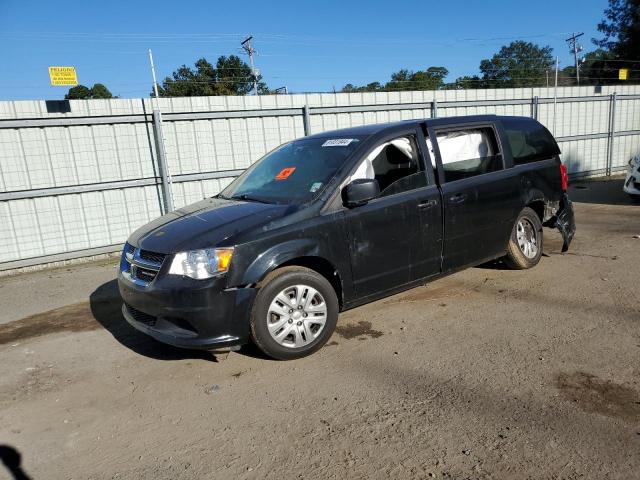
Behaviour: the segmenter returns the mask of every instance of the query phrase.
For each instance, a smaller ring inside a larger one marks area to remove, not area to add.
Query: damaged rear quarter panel
[[[552,159],[516,166],[520,171],[520,180],[523,187],[523,207],[528,205],[543,204],[542,221],[544,226],[558,229],[563,237],[563,252],[567,251],[575,233],[576,228],[572,204],[566,193],[562,192],[560,172],[560,160],[557,156]]]

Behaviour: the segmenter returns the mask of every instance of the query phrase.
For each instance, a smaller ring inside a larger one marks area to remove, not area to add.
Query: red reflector
[[[560,164],[561,182],[562,191],[566,193],[568,186],[568,178],[567,169],[565,165],[564,164]]]

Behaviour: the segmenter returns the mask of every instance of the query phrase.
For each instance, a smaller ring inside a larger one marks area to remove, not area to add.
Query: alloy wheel
[[[527,218],[521,218],[518,222],[516,235],[519,248],[527,258],[532,259],[536,257],[538,253],[538,234],[533,224]]]

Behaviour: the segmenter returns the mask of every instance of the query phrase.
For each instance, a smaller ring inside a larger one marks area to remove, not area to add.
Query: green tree
[[[96,83],[91,89],[91,98],[96,99],[108,99],[113,98],[113,96],[106,86],[100,83]]]
[[[364,86],[359,87],[349,83],[344,86],[341,91],[345,93],[368,92],[378,91],[382,91],[383,87],[380,82],[372,82]]]
[[[385,84],[385,90],[411,90],[409,83],[414,72],[411,72],[407,69],[402,69],[397,72],[392,73],[390,81]]]
[[[605,37],[601,39],[592,39],[593,43],[599,47],[612,53],[617,59],[634,60],[640,60],[640,0],[609,0],[608,8],[604,12],[605,18],[598,25],[598,29]]]
[[[114,98],[112,94],[105,85],[99,83],[95,83],[91,89],[83,85],[78,85],[69,89],[68,93],[65,95],[65,99],[107,99]]]
[[[445,67],[436,67],[432,66],[423,71],[417,71],[415,72],[403,69],[391,75],[391,80],[385,86],[385,90],[389,90],[394,91],[398,90],[402,91],[413,90],[436,90],[444,87],[444,79],[449,73]]]
[[[480,62],[480,70],[486,87],[517,87],[540,86],[546,83],[545,70],[553,68],[554,62],[552,55],[552,48],[548,46],[542,47],[532,43],[523,41],[515,41],[510,44],[502,47],[491,59],[485,59]]]
[[[83,85],[77,85],[77,86],[70,88],[67,94],[65,95],[65,99],[91,99],[91,90],[87,87]]]
[[[458,77],[455,82],[446,86],[447,89],[474,89],[485,88],[484,82],[477,74],[472,76],[468,76]]]
[[[386,91],[434,90],[444,87],[444,79],[448,74],[448,70],[444,67],[436,67],[432,66],[423,71],[418,71],[414,72],[407,69],[402,69],[392,74],[390,80],[384,86],[379,82],[372,82],[363,86],[356,86],[350,83],[346,84],[340,91],[348,93],[359,92]]]
[[[586,54],[580,66],[580,77],[581,85],[604,85],[608,84],[619,83],[618,76],[618,69],[626,66],[615,60],[615,55],[608,51],[602,49],[598,49]],[[576,78],[575,65],[570,65],[561,70],[559,76],[559,85],[566,86],[573,86],[577,84]]]
[[[628,64],[616,61],[614,53],[602,49],[598,49],[585,55],[584,61],[581,70],[581,75],[585,77],[591,84],[598,85],[618,83],[619,68],[627,68],[631,69],[630,73],[630,77],[637,77],[633,70],[632,64]]]
[[[171,76],[164,79],[159,87],[159,96],[164,97],[235,95],[246,95],[253,90],[253,74],[250,67],[237,56],[233,55],[228,57],[224,56],[219,57],[215,67],[203,57],[195,62],[195,69],[183,65],[173,72]],[[261,81],[262,76],[257,76],[258,88],[259,93],[264,94],[269,92],[265,83]]]

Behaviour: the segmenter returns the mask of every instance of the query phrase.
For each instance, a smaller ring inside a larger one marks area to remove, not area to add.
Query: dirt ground
[[[440,478],[463,479],[585,478],[640,479],[640,306],[639,299],[640,205],[628,205],[616,182],[572,187],[579,229],[569,254],[560,254],[561,239],[557,232],[545,230],[545,254],[539,266],[529,271],[507,271],[496,265],[477,267],[342,314],[337,331],[327,346],[313,356],[294,362],[272,362],[248,347],[220,362],[208,353],[171,349],[133,331],[120,317],[113,261],[0,278],[0,456],[8,469],[0,465],[0,479],[21,468],[32,479],[353,478]]]

